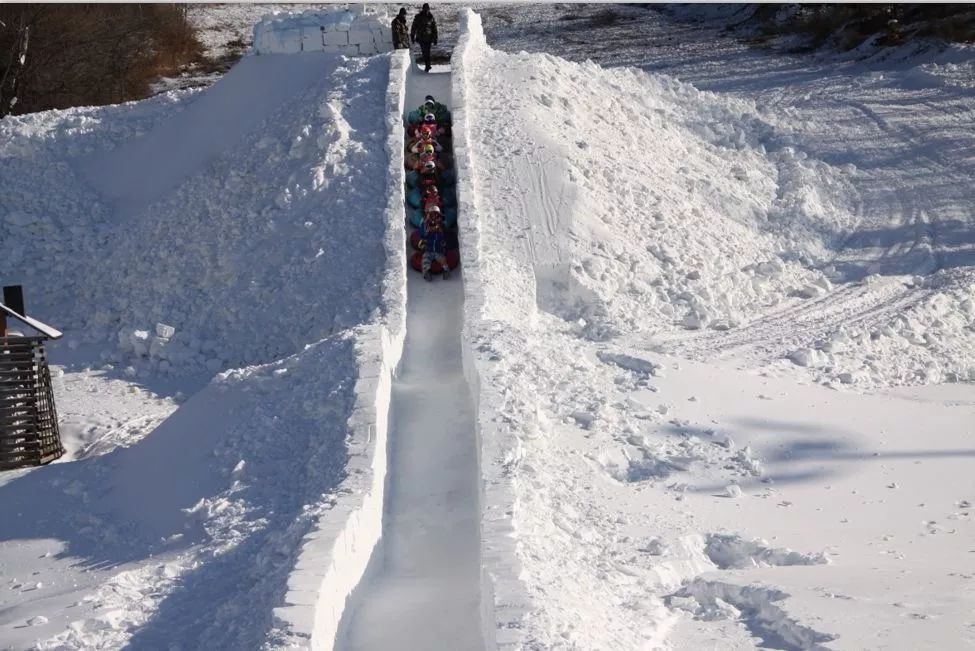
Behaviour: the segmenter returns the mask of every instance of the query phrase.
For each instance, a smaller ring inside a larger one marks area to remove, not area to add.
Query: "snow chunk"
[[[765,540],[747,540],[735,534],[708,534],[705,542],[704,553],[719,569],[740,569],[754,567],[829,564],[829,558],[825,553],[805,554],[785,548],[770,548]]]

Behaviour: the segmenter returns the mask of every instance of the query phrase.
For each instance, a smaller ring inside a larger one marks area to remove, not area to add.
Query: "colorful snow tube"
[[[408,192],[407,197],[407,201],[410,207],[417,209],[421,207],[423,194],[421,189],[417,188],[413,188]]]
[[[459,249],[451,249],[446,251],[446,260],[448,269],[452,270],[458,267],[460,263]],[[415,251],[411,258],[411,265],[414,270],[418,271],[422,271],[423,251]],[[437,274],[443,271],[441,264],[437,261],[432,261],[430,269],[431,272]]]
[[[456,208],[444,208],[443,214],[445,227],[451,228],[455,226],[457,222],[457,212]],[[422,225],[424,218],[424,212],[420,209],[415,209],[410,215],[410,223],[413,227],[418,228]]]
[[[425,243],[421,235],[419,230],[414,230],[410,236],[410,242],[413,249],[417,251],[421,251],[425,249]],[[458,236],[456,232],[449,230],[445,232],[446,249],[449,251],[459,248],[459,243]]]
[[[423,190],[415,187],[410,189],[407,195],[407,201],[411,208],[420,208],[422,205]],[[453,192],[448,192],[442,195],[441,194],[444,204],[444,209],[449,210],[456,207],[456,199]]]

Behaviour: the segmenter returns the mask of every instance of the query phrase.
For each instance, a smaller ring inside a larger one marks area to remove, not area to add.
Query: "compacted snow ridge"
[[[402,361],[393,379],[390,411],[389,460],[382,540],[374,558],[372,571],[350,601],[338,648],[361,650],[451,648],[459,651],[480,649],[484,647],[480,622],[480,570],[478,468],[472,396],[463,371],[460,336],[464,298],[461,272],[446,281],[425,282],[417,273],[410,270],[407,281],[408,292],[406,334]],[[419,106],[428,93],[449,106],[450,68],[438,66],[428,75],[411,66],[407,79],[407,109]]]

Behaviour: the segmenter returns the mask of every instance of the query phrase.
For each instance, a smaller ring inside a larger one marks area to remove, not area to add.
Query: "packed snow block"
[[[334,31],[332,32],[324,33],[322,37],[322,41],[325,46],[347,46],[349,43],[349,36],[348,32],[342,31]]]
[[[342,54],[349,56],[367,55],[391,49],[391,32],[375,15],[340,10],[328,12],[312,11],[292,13],[276,13],[265,17],[254,29],[254,52],[258,54],[313,52],[322,52]],[[377,47],[377,41],[384,44],[388,43],[389,47]]]
[[[348,43],[354,45],[373,44],[373,37],[371,31],[365,30],[354,29],[347,32],[348,39]]]
[[[468,86],[467,61],[473,59],[486,44],[479,16],[469,9],[461,14],[459,38],[452,57],[453,73],[451,104],[461,250],[465,279],[464,322],[462,336],[462,361],[465,376],[472,392],[476,417],[476,433],[481,459],[500,459],[507,450],[517,449],[518,444],[511,429],[498,427],[491,405],[505,404],[490,381],[490,368],[479,362],[476,346],[486,301],[485,288],[478,252],[480,246],[479,201],[472,183],[472,163],[468,138],[469,128],[467,108]],[[482,574],[481,578],[482,632],[485,648],[512,649],[522,648],[525,642],[522,621],[531,608],[531,600],[521,579],[514,525],[510,515],[514,512],[515,494],[509,477],[484,475],[482,483],[481,506]]]

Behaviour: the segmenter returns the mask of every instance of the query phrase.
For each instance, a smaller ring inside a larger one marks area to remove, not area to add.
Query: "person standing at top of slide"
[[[391,26],[392,30],[394,49],[410,49],[410,38],[406,18],[406,8],[401,8],[398,14],[393,20]]]
[[[414,18],[411,25],[410,38],[412,42],[419,42],[423,56],[426,72],[431,71],[431,64],[430,60],[431,52],[431,46],[437,44],[438,38],[437,27],[435,19],[430,9],[429,4],[424,3],[420,12]]]

